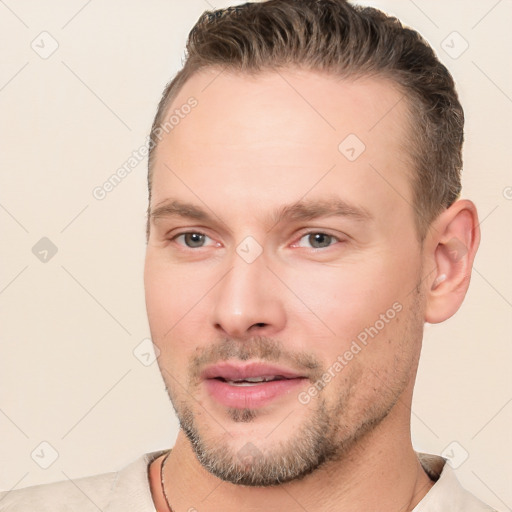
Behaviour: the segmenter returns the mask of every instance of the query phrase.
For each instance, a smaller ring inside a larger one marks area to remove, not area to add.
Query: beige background
[[[1,343],[0,368],[0,490],[118,469],[143,453],[172,445],[178,428],[155,363],[146,367],[145,344],[137,348],[149,334],[145,313],[142,272],[145,245],[146,161],[141,162],[102,200],[94,199],[93,190],[102,184],[144,143],[163,87],[180,66],[186,34],[204,9],[229,5],[228,0],[68,1],[5,0],[0,2],[0,120],[0,211],[2,259],[0,270]],[[512,1],[504,0],[430,2],[425,0],[384,0],[371,4],[393,13],[425,35],[455,76],[467,115],[464,195],[475,200],[482,220],[483,240],[468,297],[461,311],[446,324],[426,327],[424,351],[413,408],[413,438],[417,449],[452,456],[459,478],[471,491],[501,510],[512,510],[512,386],[510,373],[512,327],[512,176],[510,165],[512,100],[511,51]],[[48,241],[31,250],[42,237],[48,237],[59,251],[42,262]]]

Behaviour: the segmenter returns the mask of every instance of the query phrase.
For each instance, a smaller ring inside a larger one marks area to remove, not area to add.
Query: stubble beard
[[[199,461],[204,468],[220,479],[234,484],[265,487],[278,485],[303,478],[329,463],[342,460],[360,440],[375,429],[388,415],[398,401],[405,388],[414,381],[418,360],[417,356],[412,359],[409,373],[404,369],[401,376],[391,385],[384,383],[382,400],[369,404],[362,415],[350,417],[348,413],[351,390],[357,383],[344,387],[334,405],[329,405],[321,393],[314,399],[316,406],[311,408],[308,416],[287,439],[273,445],[259,448],[249,440],[243,447],[236,450],[230,446],[230,435],[226,432],[216,437],[210,437],[201,431],[193,411],[187,402],[179,400],[167,382],[167,390],[181,427],[188,439]],[[226,345],[221,349],[223,358],[236,356],[243,361],[253,357],[261,357],[268,360],[279,360],[279,353],[273,350],[277,343],[264,337],[239,345],[231,340],[225,340]],[[423,329],[423,321],[418,314],[421,309],[421,295],[418,288],[410,306],[409,317],[405,319],[406,325],[401,334],[404,343],[413,342],[411,337],[417,337]],[[259,414],[257,409],[227,409],[228,416],[235,423],[251,423],[257,421]],[[315,375],[321,375],[325,369],[316,367]],[[195,359],[195,368],[201,367],[202,361]],[[310,367],[314,366],[314,361],[309,360]]]
[[[193,413],[186,406],[176,411],[180,422],[180,426],[186,435],[201,465],[211,473],[220,479],[234,484],[263,487],[274,486],[293,481],[300,480],[330,462],[341,459],[360,438],[370,431],[387,416],[389,410],[362,423],[351,436],[340,434],[339,413],[329,413],[329,408],[323,399],[319,399],[319,404],[314,414],[301,425],[284,441],[264,452],[250,441],[236,451],[229,447],[229,435],[224,436],[222,440],[216,439],[207,440],[205,436],[201,435],[195,421]],[[258,416],[252,409],[239,409],[228,412],[233,421],[244,422],[251,422]]]

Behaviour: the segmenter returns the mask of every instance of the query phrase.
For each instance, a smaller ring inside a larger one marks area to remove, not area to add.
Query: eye
[[[197,248],[204,247],[208,241],[211,241],[210,237],[202,233],[196,232],[189,232],[185,233],[181,233],[172,239],[183,245],[190,248]]]
[[[333,244],[339,241],[337,238],[332,235],[326,233],[320,232],[315,232],[313,233],[308,233],[301,237],[296,245],[300,247],[310,247],[316,249],[320,249],[328,247]]]

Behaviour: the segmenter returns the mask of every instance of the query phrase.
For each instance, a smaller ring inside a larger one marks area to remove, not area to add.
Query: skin
[[[379,77],[343,80],[309,71],[292,69],[262,73],[254,77],[211,69],[193,75],[174,100],[171,111],[195,96],[199,105],[158,144],[154,168],[151,213],[172,200],[191,204],[209,214],[210,220],[171,215],[151,216],[145,271],[146,302],[152,338],[160,351],[158,363],[180,421],[188,415],[203,445],[212,456],[234,464],[247,473],[258,471],[258,462],[274,462],[277,454],[294,456],[309,429],[321,425],[323,439],[331,443],[330,458],[306,474],[277,486],[247,486],[225,481],[202,466],[188,438],[181,429],[164,469],[165,488],[174,512],[192,509],[229,512],[233,510],[300,511],[412,510],[433,485],[418,462],[410,440],[410,410],[424,322],[441,322],[455,313],[465,296],[479,237],[476,209],[469,200],[457,201],[433,222],[422,244],[416,233],[407,138],[406,101],[399,101],[403,94],[390,82]],[[218,362],[229,344],[234,362],[244,355],[255,361],[266,361],[265,345],[280,347],[279,363],[299,370],[307,376],[301,388],[251,412],[247,422],[212,398],[193,372],[204,363]],[[304,392],[348,350],[358,335],[396,304],[402,308],[306,405],[298,400],[298,392]],[[363,215],[323,215],[308,219],[284,217],[278,222],[271,214],[299,201],[320,204],[341,199]],[[160,486],[161,457],[150,466],[150,483],[157,511],[168,511]],[[337,148],[348,134],[356,134],[367,147],[352,163]],[[235,250],[250,235],[264,251],[249,264]],[[241,465],[239,456],[250,441],[259,457],[252,467]],[[204,247],[187,247],[183,233],[206,234]],[[325,233],[326,247],[312,248],[310,233]],[[307,369],[303,358],[316,362],[317,367]]]

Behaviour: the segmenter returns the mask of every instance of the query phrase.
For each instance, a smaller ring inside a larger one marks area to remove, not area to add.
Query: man
[[[121,472],[11,492],[1,498],[0,510],[209,511],[254,510],[277,511],[482,511],[491,509],[461,488],[443,458],[414,453],[410,437],[410,410],[424,324],[444,321],[458,310],[466,293],[480,234],[474,203],[459,199],[463,116],[451,76],[420,36],[376,10],[352,7],[343,0],[272,0],[206,13],[190,33],[186,65],[165,90],[152,128],[148,178],[149,194],[145,280],[147,309],[153,341],[160,351],[159,366],[182,429],[171,452],[148,454]]]

